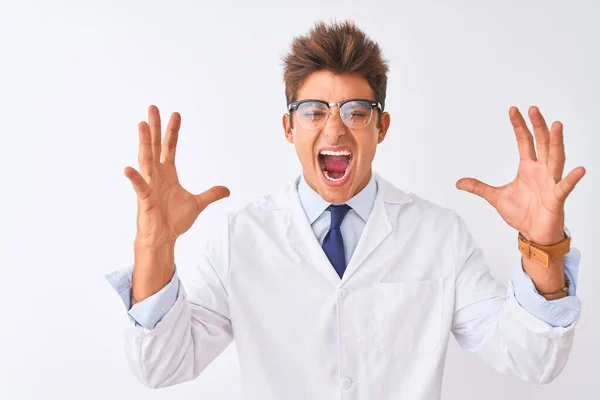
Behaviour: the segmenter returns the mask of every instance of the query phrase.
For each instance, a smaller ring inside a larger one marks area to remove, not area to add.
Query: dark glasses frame
[[[380,103],[371,99],[357,98],[347,99],[337,103],[330,103],[323,100],[317,99],[306,99],[293,102],[288,105],[288,110],[290,114],[290,127],[294,128],[293,127],[293,119],[291,115],[293,111],[297,111],[297,110],[301,104],[309,102],[316,102],[326,105],[329,111],[333,106],[337,106],[339,110],[345,104],[349,102],[359,101],[371,104],[371,111],[375,108],[379,109],[377,124],[377,127],[379,127],[383,110],[383,108]]]

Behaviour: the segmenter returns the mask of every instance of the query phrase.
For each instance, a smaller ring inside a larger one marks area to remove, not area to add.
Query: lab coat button
[[[342,379],[342,385],[343,389],[347,390],[350,389],[353,383],[352,379],[348,377],[346,377]]]
[[[340,299],[344,299],[347,296],[348,292],[346,289],[341,289],[338,291],[338,295]]]

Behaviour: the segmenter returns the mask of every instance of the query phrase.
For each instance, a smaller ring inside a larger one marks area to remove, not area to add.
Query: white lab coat
[[[476,246],[463,221],[454,211],[433,204],[413,194],[407,194],[376,175],[379,191],[372,212],[344,276],[340,279],[324,254],[309,224],[298,199],[295,182],[276,195],[263,198],[228,216],[221,233],[205,246],[195,279],[184,281],[177,302],[152,331],[132,324],[127,327],[126,345],[128,360],[137,378],[150,387],[169,386],[194,379],[235,339],[247,399],[273,400],[316,399],[439,399],[449,338],[452,332],[463,349],[477,353],[490,366],[503,373],[512,373],[529,382],[544,383],[556,377],[566,363],[573,340],[575,323],[568,327],[552,327],[520,307],[512,292],[491,276],[480,249]]]

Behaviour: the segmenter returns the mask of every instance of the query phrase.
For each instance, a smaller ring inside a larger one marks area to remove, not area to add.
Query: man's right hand
[[[138,157],[140,172],[131,167],[126,167],[124,173],[131,182],[137,195],[138,210],[137,215],[137,234],[135,240],[135,258],[132,291],[132,305],[156,293],[169,282],[174,272],[174,249],[176,239],[190,228],[202,211],[213,202],[229,196],[230,192],[225,186],[216,186],[198,195],[193,195],[180,185],[174,161],[177,142],[181,119],[180,113],[173,113],[169,121],[164,140],[161,144],[161,121],[158,107],[151,105],[148,110],[148,122],[143,121],[138,124],[140,146]]]

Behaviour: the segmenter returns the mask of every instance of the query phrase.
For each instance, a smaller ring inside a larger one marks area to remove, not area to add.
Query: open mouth
[[[347,179],[350,173],[353,155],[350,151],[346,150],[337,151],[329,150],[320,150],[318,157],[320,167],[326,182],[331,186],[341,186]]]

